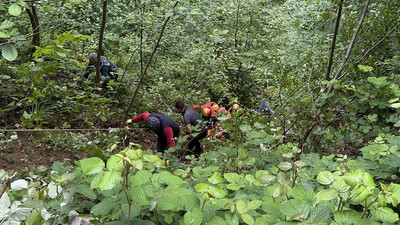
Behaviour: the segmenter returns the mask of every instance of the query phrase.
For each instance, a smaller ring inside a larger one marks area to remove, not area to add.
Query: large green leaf
[[[163,195],[157,200],[157,206],[158,210],[167,210],[178,211],[182,209],[183,205],[183,204],[179,196],[180,195],[175,194],[167,193]]]
[[[366,200],[367,198],[373,194],[373,191],[364,186],[359,186],[354,192],[355,197],[354,195],[353,201],[354,200],[360,202],[362,202]]]
[[[289,217],[291,217],[296,214],[300,213],[304,213],[305,214],[305,218],[307,218],[310,211],[310,207],[311,207],[308,203],[303,201],[292,199],[281,204],[280,209],[281,212],[285,215]]]
[[[317,181],[321,184],[323,185],[327,185],[331,184],[334,180],[334,177],[332,173],[328,171],[323,171],[319,173],[317,177]]]
[[[11,21],[7,20],[4,20],[0,25],[0,30],[5,30],[5,29],[13,27],[15,23]]]
[[[202,223],[203,217],[203,213],[200,208],[195,208],[194,210],[186,212],[184,216],[184,221],[185,225],[200,225]]]
[[[353,210],[348,210],[344,211],[338,211],[334,213],[334,220],[339,224],[343,225],[352,224],[359,220],[361,216],[361,213],[358,212]]]
[[[238,213],[241,214],[246,213],[247,211],[246,203],[242,200],[238,200],[236,203],[236,208]]]
[[[228,223],[230,225],[238,225],[239,223],[239,218],[237,214],[238,213],[225,212],[225,216],[224,214],[225,219]]]
[[[325,200],[327,201],[332,200],[338,197],[338,191],[334,189],[324,189],[320,190],[316,195],[316,198],[320,200]]]
[[[400,185],[398,184],[393,184],[393,189],[392,196],[396,198],[397,201],[400,201]]]
[[[336,176],[334,181],[330,186],[331,188],[336,190],[341,193],[343,193],[347,192],[350,188],[351,187],[347,185],[344,181],[342,177],[338,176]]]
[[[157,162],[162,160],[156,155],[144,155],[143,158],[144,160],[152,163]]]
[[[262,203],[262,201],[258,200],[252,200],[254,201],[250,201],[247,205],[247,210],[254,210],[260,207]]]
[[[6,60],[11,61],[15,60],[18,56],[18,51],[15,47],[15,46],[11,44],[7,44],[2,47],[2,55]]]
[[[121,157],[114,155],[112,155],[107,161],[107,168],[110,170],[114,170],[121,171],[123,168],[124,167],[123,160]]]
[[[120,172],[118,171],[106,171],[95,176],[91,183],[91,188],[99,188],[101,191],[113,189],[115,185],[119,183],[122,178]]]
[[[208,177],[208,181],[212,183],[212,184],[216,184],[224,182],[223,181],[223,179],[220,173],[217,172],[213,172],[215,173],[209,178]]]
[[[152,178],[152,180],[162,184],[166,184],[170,186],[178,186],[182,184],[183,184],[183,180],[179,177],[174,175],[167,171],[162,171],[162,172],[158,174],[154,174]]]
[[[209,191],[210,194],[214,196],[212,197],[219,198],[223,198],[226,194],[226,192],[224,190],[217,186],[210,186],[208,191]]]
[[[216,216],[212,218],[211,221],[208,222],[207,225],[229,225],[227,221],[222,218],[218,216]]]
[[[149,181],[150,183],[150,178],[152,177],[152,173],[146,170],[141,170],[143,171],[139,171],[134,175],[129,178],[130,184],[133,186],[141,186],[147,184]]]
[[[369,77],[367,78],[369,82],[375,84],[377,88],[380,88],[386,86],[388,84],[389,84],[391,83],[387,81],[387,77],[378,77],[380,78],[373,77]]]
[[[88,175],[98,173],[102,171],[104,169],[105,165],[104,161],[102,159],[95,157],[91,157],[93,158],[87,158],[80,160],[80,164],[84,175]]]
[[[149,205],[150,202],[147,197],[150,193],[149,192],[151,189],[151,187],[142,186],[140,187],[133,187],[130,189],[130,193],[131,197],[132,198],[134,203],[138,205]]]
[[[281,196],[286,195],[288,191],[286,186],[284,185],[280,185],[276,187],[275,186],[273,193],[273,197],[277,197]]]
[[[360,219],[355,222],[354,225],[382,225],[382,223],[377,221],[374,219],[366,218],[362,218],[364,219]]]
[[[16,4],[12,4],[9,8],[8,10],[9,14],[10,14],[14,16],[19,16],[21,14],[22,10],[20,6]]]
[[[83,196],[88,198],[92,200],[96,199],[97,197],[96,192],[90,188],[91,187],[87,184],[82,184],[78,186],[80,187],[79,188],[78,192],[83,195]]]
[[[345,183],[350,186],[353,187],[360,183],[361,181],[362,175],[361,171],[358,170],[351,173],[345,174],[347,175],[342,176]]]
[[[224,176],[224,178],[228,181],[232,183],[239,183],[240,181],[240,176],[236,173],[225,173]]]
[[[281,162],[278,166],[279,169],[283,171],[286,171],[292,169],[292,164],[288,162]]]
[[[33,210],[31,214],[26,218],[25,224],[28,225],[37,225],[41,224],[45,221],[40,212],[41,211],[35,210]]]
[[[2,196],[0,200],[0,218],[5,218],[5,217],[10,211],[9,207],[11,206],[10,198],[9,197],[7,192],[5,192]]]
[[[377,219],[383,222],[388,223],[394,223],[398,221],[399,219],[399,215],[392,210],[391,208],[385,207],[378,207],[380,208],[372,209],[371,212],[372,216]]]
[[[94,206],[91,210],[91,214],[92,213],[95,215],[103,216],[111,212],[113,208],[114,209],[118,209],[118,199],[109,197],[104,199],[99,203]]]
[[[184,208],[188,211],[190,211],[196,208],[200,207],[200,199],[193,194],[188,194],[181,196],[181,197]]]
[[[241,216],[244,222],[249,225],[254,225],[254,218],[248,214],[242,214]]]
[[[209,184],[204,183],[200,183],[195,186],[195,190],[198,192],[206,192],[210,186]]]
[[[11,184],[11,190],[16,191],[16,190],[20,190],[28,188],[28,181],[27,181],[23,179],[18,179],[20,180],[13,181]]]
[[[313,203],[313,202],[315,199],[315,195],[314,190],[310,189],[308,190],[304,189],[304,187],[298,184],[296,186],[289,191],[289,195],[290,195],[295,199],[296,199],[309,202],[309,203]]]
[[[331,219],[331,213],[332,215],[331,208],[326,204],[318,204],[315,208],[311,209],[310,215],[309,216],[308,221],[315,223],[321,222],[324,223],[329,224],[329,223]]]

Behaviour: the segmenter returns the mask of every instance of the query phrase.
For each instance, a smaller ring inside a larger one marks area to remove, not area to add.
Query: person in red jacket
[[[176,146],[175,138],[179,137],[180,132],[180,128],[178,124],[169,117],[159,113],[150,113],[146,112],[126,121],[127,125],[134,123],[143,121],[147,122],[148,127],[157,134],[158,139],[157,140],[157,152],[163,152],[169,148]],[[173,154],[175,153],[170,153]]]

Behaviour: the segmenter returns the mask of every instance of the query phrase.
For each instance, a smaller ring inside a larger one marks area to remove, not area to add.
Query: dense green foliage
[[[103,1],[83,0],[49,1],[0,0],[0,128],[95,128],[120,127],[127,111],[132,116],[146,111],[163,113],[178,121],[182,119],[174,111],[175,101],[183,101],[190,105],[214,101],[225,107],[238,102],[247,109],[245,115],[219,118],[233,139],[223,141],[211,138],[203,141],[208,150],[198,158],[187,156],[184,164],[168,154],[157,155],[130,142],[128,130],[88,135],[77,133],[45,133],[43,139],[35,141],[45,144],[49,150],[67,149],[73,152],[87,152],[97,156],[74,162],[55,163],[52,169],[40,168],[13,182],[0,200],[0,223],[18,224],[21,219],[26,224],[62,224],[67,222],[67,215],[72,210],[95,217],[98,224],[312,224],[398,224],[400,189],[399,183],[400,153],[399,113],[400,103],[400,1],[344,1],[332,59],[333,70],[326,71],[341,0],[283,0],[179,1],[174,9],[175,1],[157,0],[109,0],[102,50],[104,56],[117,64],[120,76],[118,82],[110,82],[108,90],[96,87],[93,73],[87,81],[82,79],[88,61],[87,54],[97,52]],[[271,102],[276,114],[276,121],[253,111],[260,102],[254,95],[258,88],[266,99],[269,90],[276,92]],[[170,17],[132,108],[128,107],[164,23]],[[9,148],[19,135],[3,131],[0,135],[0,149]],[[184,149],[187,136],[182,135],[177,146],[170,151]],[[12,176],[12,172],[1,171],[1,178]]]

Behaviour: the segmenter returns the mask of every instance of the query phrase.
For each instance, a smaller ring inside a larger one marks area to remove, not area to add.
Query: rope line
[[[91,129],[0,129],[0,132],[38,132],[55,131],[103,131],[122,130],[133,130],[144,129],[142,128],[95,128]]]

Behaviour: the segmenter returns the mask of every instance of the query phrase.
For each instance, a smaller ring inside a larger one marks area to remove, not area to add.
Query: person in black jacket
[[[100,57],[100,72],[104,77],[104,79],[100,81],[97,85],[97,86],[102,87],[106,87],[107,83],[112,79],[117,80],[118,76],[117,71],[117,66],[105,57]],[[93,68],[95,68],[97,64],[97,54],[95,53],[90,53],[88,59],[89,57],[89,62],[86,68],[86,72],[83,76],[83,78],[87,79]]]
[[[176,108],[183,116],[183,120],[186,127],[186,134],[197,133],[189,142],[188,145],[188,149],[192,151],[193,153],[197,154],[201,154],[203,151],[202,146],[201,148],[200,140],[206,137],[207,135],[207,130],[209,129],[205,129],[205,125],[202,119],[202,117],[198,112],[191,108],[186,106],[183,102],[177,102],[176,104]],[[193,128],[198,125],[199,125],[199,131],[194,131]]]
[[[169,148],[176,146],[175,138],[178,138],[180,133],[180,128],[178,124],[169,117],[159,113],[148,113],[146,112],[126,121],[127,125],[138,122],[142,121],[146,121],[149,128],[156,133],[157,137],[157,151],[162,153]],[[175,153],[170,153],[173,154]]]

